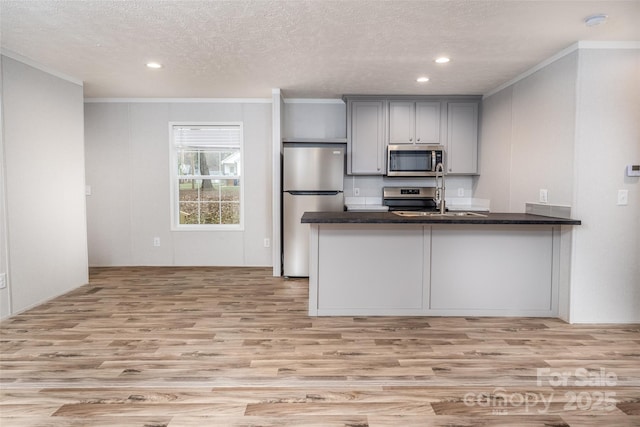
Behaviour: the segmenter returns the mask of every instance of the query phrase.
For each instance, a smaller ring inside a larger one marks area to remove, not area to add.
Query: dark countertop
[[[469,216],[465,217],[459,216],[431,217],[427,216],[421,217],[404,217],[388,212],[363,212],[342,211],[338,212],[304,212],[301,223],[332,224],[485,224],[540,225],[581,225],[581,220],[550,217],[521,213],[486,213],[486,217]]]

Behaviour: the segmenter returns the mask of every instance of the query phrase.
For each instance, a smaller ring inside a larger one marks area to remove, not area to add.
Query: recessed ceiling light
[[[150,62],[145,65],[149,68],[155,69],[159,69],[162,68],[162,65],[158,63],[154,62]]]
[[[447,63],[450,62],[450,58],[446,57],[440,57],[436,59],[435,58],[435,62],[441,64]]]
[[[589,27],[596,26],[600,25],[605,23],[608,17],[608,15],[604,14],[597,14],[589,16],[588,17],[584,19],[585,25]]]
[[[429,78],[427,77],[420,77],[415,80],[420,83],[424,83],[429,81]]]

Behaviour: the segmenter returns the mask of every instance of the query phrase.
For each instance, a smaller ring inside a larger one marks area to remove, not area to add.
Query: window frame
[[[209,122],[187,121],[181,121],[179,122],[169,122],[169,145],[170,151],[169,156],[170,166],[169,171],[170,177],[171,231],[244,231],[244,216],[245,199],[244,194],[245,180],[244,173],[246,169],[244,166],[244,141],[243,122]],[[239,130],[240,170],[239,178],[240,190],[239,199],[240,217],[239,224],[180,224],[179,176],[178,165],[178,154],[179,150],[176,146],[174,138],[174,126],[189,126],[196,127],[200,126],[204,127],[209,126],[238,126]]]

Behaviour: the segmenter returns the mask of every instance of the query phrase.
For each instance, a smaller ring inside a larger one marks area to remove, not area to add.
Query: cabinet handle
[[[414,138],[409,138],[409,142],[411,142],[413,139]]]
[[[417,142],[420,142],[422,140],[419,138],[417,138]]]

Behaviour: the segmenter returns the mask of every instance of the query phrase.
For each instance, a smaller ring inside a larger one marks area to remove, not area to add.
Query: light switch
[[[617,205],[628,205],[628,190],[624,189],[620,189],[618,190],[617,201]]]
[[[540,189],[539,192],[539,202],[542,203],[547,203],[548,201],[548,190],[546,189]]]

